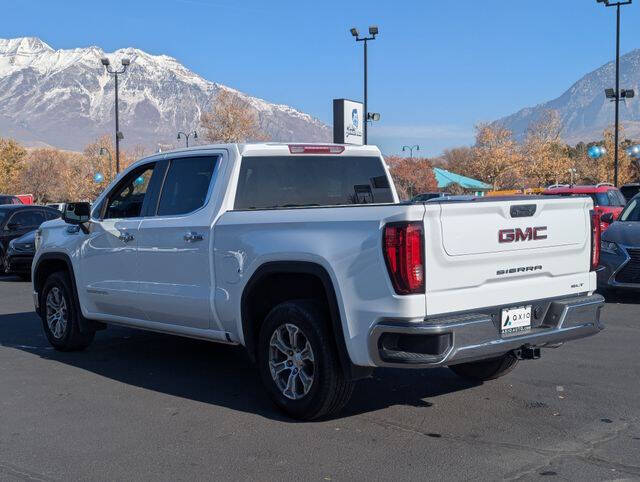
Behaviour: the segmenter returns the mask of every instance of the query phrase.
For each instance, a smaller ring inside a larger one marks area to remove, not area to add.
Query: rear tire
[[[94,339],[95,331],[81,333],[79,321],[80,314],[71,282],[67,273],[59,270],[49,275],[44,284],[40,300],[40,309],[44,332],[49,342],[58,351],[76,351],[86,349]]]
[[[500,357],[492,359],[454,365],[449,367],[455,374],[463,378],[474,381],[486,381],[499,378],[509,373],[515,368],[519,361],[517,357],[510,352]]]
[[[279,408],[292,418],[303,420],[313,420],[339,412],[349,400],[354,387],[354,382],[346,379],[339,362],[337,350],[329,329],[328,316],[312,301],[298,300],[281,303],[270,311],[261,327],[258,344],[258,362],[261,379],[272,399]]]

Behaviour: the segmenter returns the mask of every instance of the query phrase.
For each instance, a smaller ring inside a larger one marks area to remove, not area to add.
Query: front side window
[[[271,156],[265,157],[243,157],[234,209],[260,209],[317,206],[330,206],[393,202],[393,195],[381,159],[377,157],[319,156]]]
[[[131,218],[140,217],[146,193],[155,165],[155,163],[150,165],[146,165],[129,173],[116,187],[108,197],[104,218],[109,219]]]
[[[637,198],[633,199],[622,213],[619,220],[625,222],[635,222],[640,221],[640,202]]]
[[[158,207],[157,215],[178,215],[190,213],[204,206],[206,200],[217,159],[216,157],[192,157],[173,160],[168,170],[163,186]]]

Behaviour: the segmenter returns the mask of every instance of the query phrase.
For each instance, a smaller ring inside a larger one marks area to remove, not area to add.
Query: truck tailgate
[[[502,199],[426,204],[425,225],[427,315],[464,311],[484,307],[497,306],[591,291],[595,288],[590,271],[591,239],[590,214],[592,201],[586,198],[535,198],[512,200]]]

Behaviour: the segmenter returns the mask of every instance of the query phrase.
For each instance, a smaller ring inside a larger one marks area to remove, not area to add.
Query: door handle
[[[184,240],[187,242],[191,242],[202,241],[203,239],[203,235],[198,233],[193,232],[189,232],[184,235]]]
[[[134,240],[135,239],[134,236],[128,233],[121,233],[118,237],[118,239],[126,243]]]

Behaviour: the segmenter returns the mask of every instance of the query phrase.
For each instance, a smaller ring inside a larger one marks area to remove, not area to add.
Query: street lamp
[[[407,146],[406,145],[402,147],[402,150],[403,152],[407,150],[410,152],[410,158],[413,158],[413,151],[414,149],[418,151],[419,151],[419,145]]]
[[[181,131],[178,132],[177,139],[180,140],[181,136],[185,138],[186,142],[186,146],[188,149],[189,145],[189,136],[193,136],[194,140],[198,138],[197,133],[195,130],[194,131],[187,133],[185,133]]]
[[[122,68],[121,70],[115,70],[111,68],[109,59],[105,57],[101,59],[101,63],[109,74],[113,75],[115,79],[115,119],[116,141],[116,173],[119,173],[120,169],[119,146],[120,140],[124,138],[123,134],[119,130],[118,101],[118,76],[124,73],[130,64],[130,60],[128,58],[124,58],[121,60]]]
[[[113,166],[113,162],[111,153],[109,149],[105,147],[100,147],[99,152],[100,157],[106,153],[107,153],[109,158],[109,160],[110,178],[113,179],[113,172],[112,168]]]
[[[363,105],[364,112],[363,116],[365,120],[363,127],[363,139],[365,146],[367,143],[368,120],[378,120],[369,117],[367,107],[367,45],[369,40],[374,40],[379,33],[379,30],[377,26],[369,26],[369,37],[360,37],[360,34],[357,28],[351,28],[350,31],[351,35],[355,38],[356,42],[364,41],[364,107]]]
[[[629,0],[614,2],[610,0],[595,0],[599,3],[603,3],[607,7],[616,7],[616,17],[617,21],[616,34],[616,86],[614,92],[610,92],[611,88],[606,90],[606,97],[615,101],[615,124],[614,157],[614,185],[618,186],[618,155],[619,133],[619,105],[621,97],[628,98],[625,96],[621,95],[619,83],[619,70],[620,48],[620,6],[631,4],[633,0]]]

